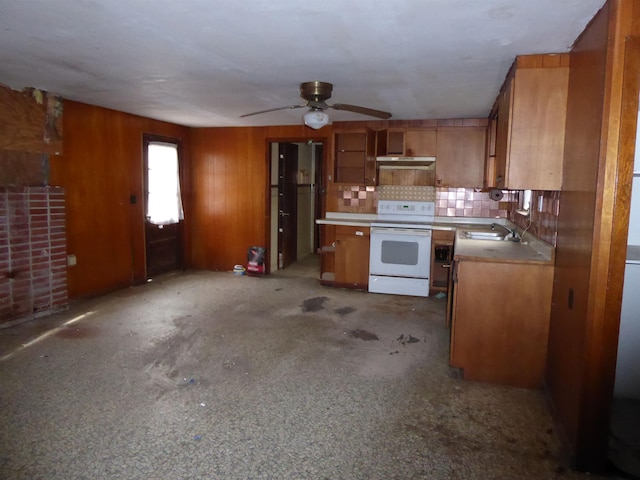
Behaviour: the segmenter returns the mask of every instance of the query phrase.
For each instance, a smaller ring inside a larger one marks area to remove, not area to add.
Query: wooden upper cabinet
[[[377,155],[416,157],[421,156],[435,156],[437,146],[436,133],[436,129],[432,128],[413,129],[399,128],[392,128],[377,131]]]
[[[405,156],[412,157],[427,157],[436,156],[437,144],[437,135],[435,129],[410,130],[405,131],[404,136],[405,152]]]
[[[488,186],[500,188],[506,188],[507,157],[509,156],[510,138],[511,140],[510,132],[512,109],[511,107],[513,99],[513,78],[508,78],[503,89],[499,94],[497,101],[496,136],[495,155],[495,167],[493,171],[494,177],[488,180]]]
[[[486,144],[486,127],[453,127],[451,128],[438,128],[437,133],[436,176],[436,187],[455,187],[478,188],[483,186]]]
[[[569,71],[569,54],[560,55],[534,55],[518,57],[513,66],[497,99],[497,124],[495,154],[495,177],[487,179],[487,186],[513,189],[560,190],[562,185],[562,172]]]
[[[369,129],[362,129],[362,130],[343,132],[336,132],[334,137],[335,151],[334,163],[335,165],[335,183],[346,183],[356,185],[376,185],[376,179],[375,150],[376,140],[375,133]]]

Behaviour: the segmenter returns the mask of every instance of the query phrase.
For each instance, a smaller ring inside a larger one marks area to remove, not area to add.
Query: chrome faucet
[[[496,227],[500,227],[504,229],[510,234],[512,239],[514,239],[514,240],[518,238],[518,236],[517,232],[504,225],[497,223],[492,223],[490,227],[492,231],[496,231]]]

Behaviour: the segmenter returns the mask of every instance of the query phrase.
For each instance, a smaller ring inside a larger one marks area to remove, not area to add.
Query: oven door
[[[370,275],[401,277],[428,279],[430,270],[431,240],[431,230],[393,227],[372,227],[370,235],[370,262],[369,269]]]

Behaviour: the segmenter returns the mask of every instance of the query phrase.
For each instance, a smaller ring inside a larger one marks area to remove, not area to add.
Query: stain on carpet
[[[365,330],[359,329],[355,329],[357,330],[353,330],[349,331],[349,335],[353,338],[357,338],[361,339],[365,341],[379,340],[379,337],[374,333]]]
[[[343,308],[335,309],[334,312],[335,313],[342,316],[345,315],[347,315],[356,311],[356,309],[352,307],[341,307]]]
[[[402,345],[403,345],[420,342],[421,341],[417,338],[410,335],[401,334],[396,340]]]
[[[316,297],[305,300],[302,305],[302,312],[314,312],[322,310],[324,308],[324,304],[328,299],[328,297],[321,296],[323,297]]]

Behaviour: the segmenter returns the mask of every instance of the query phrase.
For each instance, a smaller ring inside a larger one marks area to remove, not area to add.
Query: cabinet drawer
[[[335,236],[362,236],[369,237],[370,233],[370,228],[368,227],[346,226],[342,226],[338,225],[335,228]]]
[[[455,231],[449,230],[435,230],[435,228],[432,232],[432,242],[439,241],[445,243],[450,242],[450,244],[454,244],[455,235]]]

